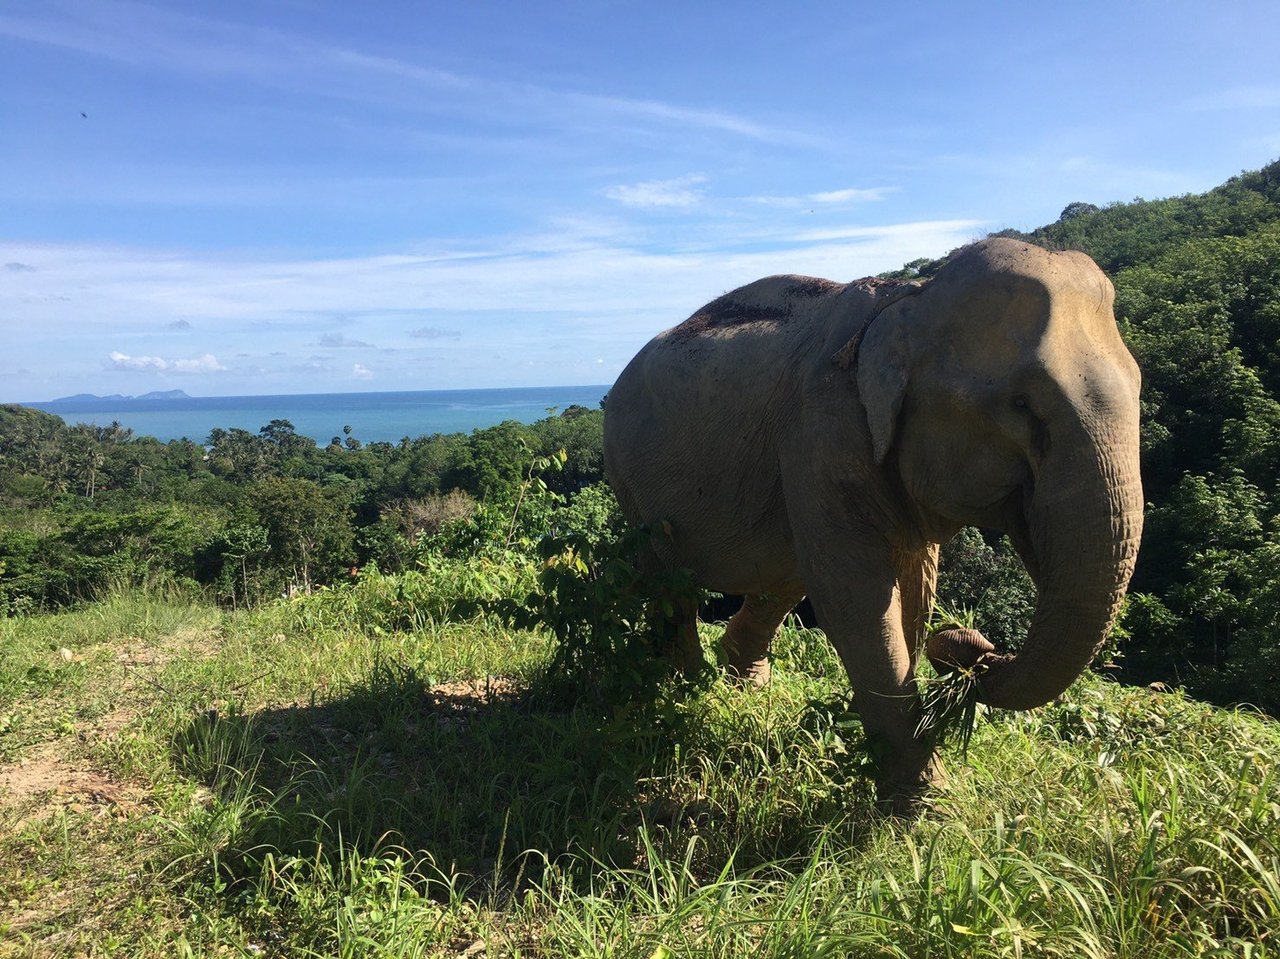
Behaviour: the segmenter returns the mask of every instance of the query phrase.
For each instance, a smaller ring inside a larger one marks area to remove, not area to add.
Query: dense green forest
[[[9,617],[89,599],[116,585],[168,580],[207,592],[229,606],[251,605],[292,593],[380,590],[386,616],[446,613],[414,606],[414,586],[444,575],[470,595],[495,598],[533,580],[543,534],[599,541],[617,533],[617,517],[601,469],[602,411],[574,407],[529,426],[510,422],[476,432],[365,444],[347,434],[322,447],[278,419],[256,432],[215,429],[204,444],[186,440],[164,443],[115,427],[68,426],[52,415],[17,406],[0,409],[0,612]],[[1216,702],[1248,702],[1280,711],[1280,294],[1280,162],[1199,195],[1108,205],[1070,204],[1057,222],[1020,236],[1046,246],[1083,250],[1093,256],[1116,282],[1118,318],[1144,373],[1143,470],[1149,508],[1143,548],[1111,663],[1129,681],[1175,683]],[[968,530],[945,549],[941,598],[947,605],[973,608],[980,626],[1001,645],[1015,642],[1030,610],[1031,588],[1008,547]],[[927,277],[941,261],[915,261],[894,275]]]
[[[495,528],[511,515],[535,461],[564,450],[563,465],[540,484],[541,502],[560,501],[602,479],[602,411],[573,407],[530,426],[509,422],[469,434],[437,434],[393,443],[363,443],[349,434],[322,447],[280,419],[257,431],[214,429],[203,446],[186,439],[162,443],[119,427],[66,426],[58,417],[28,408],[0,406],[0,607],[9,615],[90,598],[115,585],[171,577],[209,588],[227,604],[253,604],[275,596],[351,579],[367,566],[389,573],[416,567],[427,550],[468,553],[470,540],[493,533],[505,547],[527,544],[542,516],[529,505],[514,517],[520,528]]]

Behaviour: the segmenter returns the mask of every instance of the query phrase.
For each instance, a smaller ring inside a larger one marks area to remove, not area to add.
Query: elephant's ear
[[[876,465],[880,465],[891,447],[909,379],[909,353],[905,328],[910,320],[905,314],[906,303],[897,303],[875,316],[863,333],[856,350],[856,375],[858,391],[866,413]]]

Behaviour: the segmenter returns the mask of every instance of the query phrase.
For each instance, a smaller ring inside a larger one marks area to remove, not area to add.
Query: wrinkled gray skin
[[[1116,330],[1111,284],[1090,258],[1078,253],[1052,253],[1009,239],[991,239],[964,249],[923,286],[864,281],[844,285],[806,277],[770,277],[733,291],[651,341],[629,364],[607,397],[605,428],[605,469],[626,515],[637,523],[670,522],[674,538],[660,561],[689,568],[704,587],[747,597],[723,639],[730,670],[753,682],[768,679],[767,645],[785,615],[806,593],[847,670],[867,733],[889,748],[879,787],[882,800],[903,809],[942,774],[931,743],[915,738],[919,707],[912,675],[936,581],[938,546],[968,524],[1009,534],[1039,588],[1035,616],[1018,655],[990,658],[981,680],[985,702],[1025,710],[1054,699],[1085,669],[1106,637],[1131,575],[1141,530],[1143,501],[1138,466],[1139,370]],[[677,658],[686,669],[698,664],[695,609],[684,610]]]

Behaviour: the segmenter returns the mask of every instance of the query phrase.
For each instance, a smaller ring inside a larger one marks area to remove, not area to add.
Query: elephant
[[[727,668],[747,682],[768,680],[768,646],[783,618],[805,595],[844,665],[868,739],[879,745],[878,799],[894,809],[913,809],[944,774],[931,736],[917,734],[921,712],[915,670],[935,592],[940,547],[966,525],[1007,534],[1036,586],[1036,608],[1025,640],[1015,655],[986,654],[978,678],[980,700],[995,708],[1030,709],[1054,700],[1087,667],[1109,634],[1132,573],[1142,528],[1143,499],[1139,469],[1139,368],[1121,338],[1113,312],[1114,288],[1099,267],[1082,252],[1053,252],[1011,238],[989,238],[959,249],[925,281],[900,282],[871,278],[846,283],[795,275],[765,277],[715,299],[641,348],[606,396],[604,430],[604,468],[625,516],[634,523],[660,524],[672,534],[652,560],[691,571],[697,585],[745,598],[725,629],[722,646]],[[703,662],[693,606],[678,610],[676,662],[689,669]]]

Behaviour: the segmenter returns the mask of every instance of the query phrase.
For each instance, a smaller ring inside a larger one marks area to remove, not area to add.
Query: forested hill
[[[1203,694],[1224,701],[1253,701],[1274,711],[1280,704],[1280,164],[1279,160],[1256,172],[1249,171],[1204,194],[1107,205],[1069,204],[1057,222],[1025,234],[1006,232],[1050,247],[1082,250],[1094,258],[1112,278],[1117,292],[1116,311],[1125,336],[1143,371],[1143,479],[1150,508],[1126,626],[1131,633],[1127,666],[1135,676],[1186,679]]]

